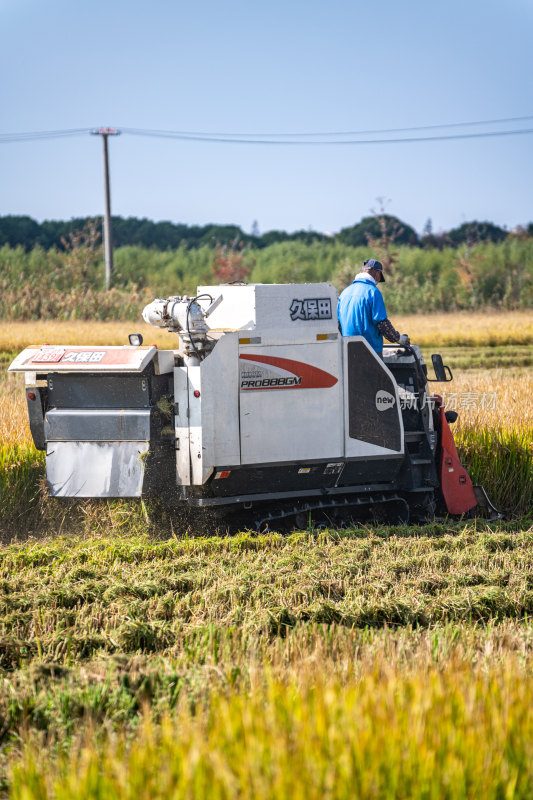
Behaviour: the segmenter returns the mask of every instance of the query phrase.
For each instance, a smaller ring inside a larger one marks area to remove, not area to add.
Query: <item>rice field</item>
[[[513,313],[431,315],[392,320],[429,354],[440,351],[454,372],[454,383],[432,385],[460,415],[454,429],[464,463],[497,504],[509,510],[507,522],[443,521],[416,527],[362,526],[354,529],[222,536],[208,520],[200,533],[152,506],[125,502],[58,504],[46,499],[43,487],[43,456],[32,448],[20,375],[0,378],[0,589],[0,796],[21,800],[211,798],[336,800],[342,798],[533,798],[533,438],[532,315]],[[12,353],[33,342],[124,343],[132,323],[63,323],[5,324],[0,334],[0,364],[6,368]],[[168,348],[172,335],[150,328],[145,340]]]
[[[527,401],[533,396],[533,369],[506,370],[498,368],[487,370],[456,370],[453,382],[442,384],[432,383],[433,390],[443,396],[446,406],[457,410],[459,414],[456,430],[488,428],[533,428],[533,404]],[[23,376],[15,374],[3,375],[0,381],[0,440],[4,443],[31,443],[31,437],[27,416]]]
[[[393,322],[396,328],[409,334],[412,342],[422,347],[428,346],[457,347],[492,347],[500,345],[522,345],[530,347],[533,341],[533,315],[528,311],[504,312],[487,310],[483,312],[464,312],[406,315],[395,316]]]
[[[176,538],[158,542],[145,535],[68,536],[4,547],[0,559],[1,643],[0,715],[5,746],[0,771],[12,798],[155,798],[386,797],[415,798],[530,797],[533,759],[532,587],[533,530],[510,524],[462,524],[410,529],[362,529],[355,531],[256,536]]]
[[[533,369],[527,367],[455,369],[455,361],[444,352],[445,362],[450,364],[454,373],[454,381],[444,384],[432,383],[433,390],[443,396],[447,408],[457,411],[459,415],[454,431],[460,451],[475,483],[484,485],[496,506],[512,513],[524,513],[531,509],[533,492],[533,404],[527,401],[533,394]],[[4,476],[9,473],[11,489],[4,490],[12,499],[0,508],[0,529],[3,520],[28,519],[28,491],[21,493],[18,485],[33,486],[31,508],[51,507],[38,493],[38,469],[43,459],[33,448],[28,423],[22,376],[4,373],[0,385],[0,457],[4,464]],[[18,497],[23,497],[24,501],[16,510]],[[4,356],[4,366],[8,365],[10,357]],[[76,326],[84,327],[84,323],[76,323]],[[107,329],[112,323],[103,323]]]
[[[523,679],[521,665],[511,658],[488,673],[451,662],[445,670],[413,670],[405,675],[393,669],[384,671],[380,657],[369,673],[347,685],[308,668],[297,680],[282,682],[268,678],[250,694],[221,686],[206,709],[179,708],[156,723],[145,717],[132,737],[110,733],[97,740],[90,736],[72,748],[68,757],[60,756],[51,772],[33,747],[14,770],[11,798],[30,798],[117,798],[163,800],[170,798],[278,798],[282,800],[336,798],[384,798],[413,799],[531,797],[532,770],[531,682]]]
[[[531,347],[533,340],[533,314],[525,311],[486,311],[482,312],[458,312],[412,315],[395,315],[392,321],[396,328],[409,334],[412,342],[422,347],[471,347],[522,346]],[[18,351],[31,344],[53,343],[74,344],[84,343],[98,345],[106,344],[115,345],[127,344],[127,334],[131,332],[142,332],[146,343],[171,348],[174,335],[146,324],[140,316],[138,322],[102,321],[97,322],[80,320],[66,321],[42,320],[35,322],[9,321],[0,328],[0,352],[11,352]]]

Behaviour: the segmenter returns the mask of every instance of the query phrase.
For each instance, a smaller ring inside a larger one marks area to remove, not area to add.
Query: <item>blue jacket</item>
[[[383,336],[378,332],[377,323],[386,319],[387,315],[383,298],[379,289],[373,282],[364,278],[357,278],[341,294],[338,301],[337,314],[342,336],[362,335],[376,352],[381,353],[383,349]]]

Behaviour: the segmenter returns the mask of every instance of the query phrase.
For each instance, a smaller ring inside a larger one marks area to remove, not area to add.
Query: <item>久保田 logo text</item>
[[[323,320],[332,318],[331,302],[330,298],[315,298],[311,299],[293,299],[290,308],[290,316],[292,321],[301,320]]]
[[[102,361],[106,354],[106,351],[66,351],[65,348],[59,348],[50,347],[41,350],[31,359],[32,363],[42,362],[43,363],[64,362],[75,363],[97,363]]]

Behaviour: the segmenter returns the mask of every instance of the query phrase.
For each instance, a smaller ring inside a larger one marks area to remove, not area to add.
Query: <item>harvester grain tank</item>
[[[177,296],[153,301],[143,310],[144,321],[173,333],[175,347],[165,350],[143,345],[141,335],[130,335],[130,344],[122,347],[43,345],[26,348],[11,364],[10,371],[24,372],[30,425],[36,447],[46,451],[46,473],[50,496],[61,498],[161,497],[165,502],[247,518],[260,528],[307,523],[310,517],[336,524],[366,516],[406,521],[431,518],[439,506],[450,514],[469,514],[483,497],[459,462],[449,425],[454,413],[445,411],[439,397],[430,394],[426,367],[418,346],[386,347],[382,360],[361,336],[340,337],[336,317],[337,292],[331,284],[302,284],[201,286],[194,298]],[[452,378],[439,355],[432,358],[439,381]]]

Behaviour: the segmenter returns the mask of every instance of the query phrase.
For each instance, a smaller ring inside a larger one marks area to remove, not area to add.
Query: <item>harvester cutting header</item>
[[[142,312],[146,322],[178,335],[168,350],[144,346],[140,334],[130,334],[130,344],[123,347],[77,347],[50,345],[29,347],[16,357],[9,369],[25,373],[30,427],[36,447],[46,451],[46,471],[50,495],[65,498],[161,497],[165,502],[215,510],[251,520],[258,528],[308,524],[310,517],[336,525],[370,516],[403,521],[432,518],[437,508],[451,514],[469,513],[482,497],[459,462],[449,425],[456,413],[444,411],[440,398],[429,393],[427,370],[418,347],[408,344],[385,347],[382,359],[362,336],[341,336],[337,321],[337,292],[330,283],[304,284],[200,286],[195,297],[172,297],[154,300]],[[438,355],[432,357],[438,381],[452,378]]]

